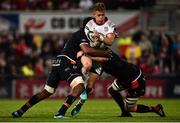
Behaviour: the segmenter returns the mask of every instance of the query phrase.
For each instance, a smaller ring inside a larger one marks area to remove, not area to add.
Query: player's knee
[[[125,99],[126,107],[127,107],[129,111],[134,112],[137,110],[137,106],[136,102],[137,102],[139,98],[127,98]]]
[[[126,106],[129,111],[132,112],[136,112],[137,110],[137,105],[135,104],[131,105],[127,104],[127,106]]]
[[[110,86],[108,87],[108,91],[111,95],[112,94],[117,91],[115,90],[114,90],[112,86]]]
[[[45,85],[44,90],[45,90],[49,93],[51,94],[55,93],[55,88],[48,86],[50,85]]]
[[[84,81],[81,76],[77,76],[79,77],[74,78],[70,84],[70,86],[72,89],[78,86],[79,85],[83,87],[84,87]]]
[[[119,87],[117,83],[117,79],[114,80],[114,81],[108,88],[109,93],[116,92],[114,91],[119,91]]]
[[[32,96],[30,100],[29,99],[29,104],[32,105],[33,105],[42,100],[47,98],[51,95],[53,94],[51,93],[50,93],[46,90],[44,88],[44,90]]]
[[[85,62],[83,65],[84,68],[89,71],[92,65],[91,63]]]
[[[83,56],[81,57],[81,61],[82,63],[84,68],[90,70],[90,69],[92,65],[92,61],[89,57],[85,56]]]
[[[81,83],[77,85],[72,89],[72,94],[71,95],[76,98],[80,96],[79,95],[85,90],[84,84]]]

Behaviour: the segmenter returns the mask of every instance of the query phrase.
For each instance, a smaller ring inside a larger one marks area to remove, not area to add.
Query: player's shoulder
[[[108,19],[105,24],[106,25],[112,28],[115,28],[116,24],[115,26],[115,23]]]
[[[91,20],[95,18],[91,17],[86,17],[83,21],[83,27],[85,27],[85,25]]]
[[[91,19],[87,22],[85,26],[85,30],[92,30],[92,29],[94,26],[94,18]]]
[[[84,38],[85,33],[84,35],[84,29],[82,28],[72,34],[71,39],[74,40],[78,40],[82,38]]]
[[[92,27],[95,23],[93,18],[89,20],[86,25],[87,26],[91,27],[91,25]]]
[[[84,30],[85,29],[81,28],[77,31],[77,34],[84,34]]]

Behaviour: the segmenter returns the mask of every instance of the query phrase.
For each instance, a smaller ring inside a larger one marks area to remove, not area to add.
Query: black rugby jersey
[[[76,60],[76,58],[77,52],[81,50],[80,45],[85,44],[89,44],[89,41],[88,41],[84,32],[84,29],[83,28],[74,33],[72,35],[70,38],[65,44],[61,54],[66,55],[71,58],[71,59]]]
[[[112,55],[111,60],[108,61],[103,63],[103,68],[104,72],[105,72],[120,80],[122,82],[131,82],[137,78],[140,74],[141,73],[139,67],[136,65],[129,63],[126,61],[120,58],[117,54],[113,52]]]
[[[76,58],[77,52],[81,50],[80,45],[83,44],[89,44],[89,42],[85,34],[84,29],[87,22],[93,18],[91,17],[87,17],[83,20],[82,27],[82,28],[77,31],[78,32],[73,33],[71,37],[69,39],[65,44],[61,54],[64,55],[66,55],[70,58],[74,60],[76,60]]]

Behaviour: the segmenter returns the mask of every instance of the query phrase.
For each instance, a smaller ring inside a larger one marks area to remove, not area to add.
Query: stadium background
[[[0,70],[0,99],[23,99],[27,98],[41,90],[47,77],[50,66],[50,59],[57,55],[61,50],[65,41],[71,34],[79,28],[84,18],[91,15],[90,10],[92,3],[97,1],[87,0],[5,0],[1,0],[0,3]],[[107,15],[117,26],[117,30],[120,35],[113,44],[112,49],[123,58],[132,63],[137,64],[141,67],[147,77],[147,85],[145,98],[180,98],[180,61],[179,63],[180,55],[180,1],[176,0],[110,0],[104,0],[108,10]],[[113,81],[112,77],[106,74],[103,74],[102,78],[96,83],[94,93],[91,98],[110,98],[107,92],[107,86]],[[69,88],[65,82],[62,82],[55,93],[51,98],[63,99],[68,94]]]

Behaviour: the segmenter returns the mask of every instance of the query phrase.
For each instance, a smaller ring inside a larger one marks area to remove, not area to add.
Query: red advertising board
[[[43,88],[45,84],[45,80],[16,80],[15,89],[14,88],[15,93],[14,91],[15,95],[15,98],[20,99],[28,98],[37,93],[41,91]],[[69,86],[67,82],[63,81],[62,83],[61,81],[57,89],[55,94],[54,94],[49,98],[63,98],[67,96],[69,92]]]
[[[16,80],[14,89],[15,93],[15,98],[20,99],[28,98],[34,94],[38,93],[39,92],[43,89],[45,82],[45,80]],[[151,80],[147,80],[146,92],[144,98],[161,98],[165,97],[165,81],[161,79],[149,79]],[[110,96],[108,93],[107,89],[108,87],[113,81],[112,79],[107,79],[109,80],[101,80],[97,81],[94,87],[94,90],[91,96],[91,98],[110,98]],[[63,81],[62,83],[61,81],[56,91],[56,93],[49,98],[64,98],[69,94],[70,90],[70,88],[67,82]]]
[[[146,92],[144,97],[147,98],[164,98],[166,95],[165,96],[166,92],[165,93],[166,89],[166,84],[165,86],[166,81],[162,79],[148,79],[146,82],[146,86],[147,84],[146,88]]]

